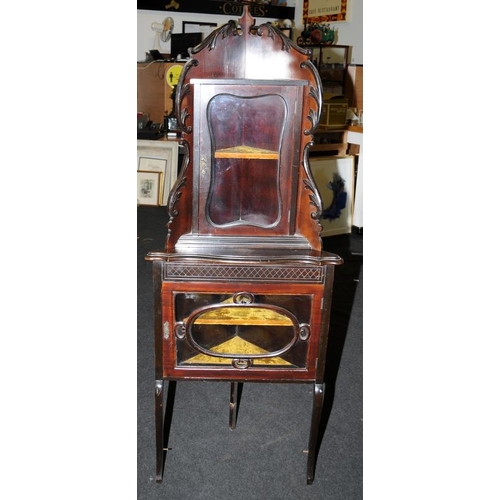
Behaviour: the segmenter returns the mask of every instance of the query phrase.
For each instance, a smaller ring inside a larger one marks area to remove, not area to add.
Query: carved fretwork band
[[[284,281],[295,280],[306,282],[322,282],[324,276],[323,267],[295,267],[277,266],[273,267],[241,266],[215,266],[193,265],[183,265],[169,264],[164,267],[165,273],[164,279],[182,279],[219,280],[238,279],[262,281],[266,280],[279,281]]]

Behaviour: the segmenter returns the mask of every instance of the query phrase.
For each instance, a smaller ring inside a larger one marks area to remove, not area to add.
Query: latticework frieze
[[[232,266],[200,265],[182,265],[170,264],[165,266],[165,279],[190,279],[213,280],[224,280],[235,279],[239,280],[272,281],[290,281],[321,282],[323,279],[323,268],[316,266],[303,266],[299,267],[293,266]]]

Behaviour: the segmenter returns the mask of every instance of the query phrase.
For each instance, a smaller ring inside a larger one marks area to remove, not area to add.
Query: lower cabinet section
[[[243,282],[223,283],[190,282],[184,283],[164,281],[162,285],[163,357],[164,377],[186,376],[193,378],[253,379],[290,377],[290,372],[299,379],[314,380],[317,364],[318,348],[322,334],[321,313],[325,286],[321,283],[300,283],[284,282],[279,284]]]

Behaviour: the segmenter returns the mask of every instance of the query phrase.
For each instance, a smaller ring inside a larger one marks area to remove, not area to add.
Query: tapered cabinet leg
[[[230,387],[230,392],[229,415],[229,426],[232,431],[235,428],[236,424],[237,402],[237,382],[231,382]]]
[[[236,426],[238,408],[238,404],[240,384],[237,382],[231,382],[230,391],[230,396],[229,419],[229,426],[231,430],[234,430]]]
[[[155,416],[156,438],[156,482],[161,483],[163,478],[164,456],[164,439],[163,430],[164,426],[163,407],[163,402],[164,398],[163,393],[164,384],[163,380],[155,380]]]
[[[307,484],[311,484],[314,479],[316,462],[319,430],[322,412],[324,397],[324,383],[320,384],[316,383],[314,386],[314,394],[313,407],[309,440],[307,470]]]

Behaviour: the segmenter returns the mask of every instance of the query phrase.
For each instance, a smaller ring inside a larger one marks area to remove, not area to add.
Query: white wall
[[[339,36],[337,44],[348,45],[352,47],[351,60],[351,64],[363,65],[363,0],[349,0],[351,5],[350,20],[349,22],[345,22],[331,23],[331,25],[338,29]]]
[[[170,12],[141,10],[137,10],[137,61],[143,61],[147,52],[153,48],[155,35],[151,27],[151,22],[162,22],[167,17],[171,17],[174,21],[174,26],[173,33],[182,33],[182,21],[217,23],[218,26],[225,24],[231,19],[237,20],[239,16],[224,16],[212,14],[202,14],[182,12]],[[165,43],[160,42],[162,48],[164,53],[170,53],[170,41]],[[264,18],[258,17],[255,24],[261,24],[270,21],[277,20],[273,18]],[[297,7],[295,13],[297,18]],[[302,7],[300,7],[300,12],[302,11]],[[301,23],[301,16],[299,16],[300,21]]]
[[[151,22],[162,22],[167,17],[171,17],[174,21],[173,33],[182,33],[182,21],[217,23],[219,26],[226,23],[231,19],[237,19],[236,17],[207,14],[186,13],[181,12],[137,10],[137,61],[145,61],[145,54],[153,48],[155,35],[151,27]],[[351,64],[363,64],[363,48],[362,44],[363,26],[363,0],[350,0],[351,6],[351,20],[348,22],[330,23],[339,30],[338,44],[349,45],[353,46]],[[302,18],[303,0],[297,0],[295,10],[295,21],[296,30],[293,37],[294,41],[297,34],[303,29]],[[163,53],[170,53],[170,42],[161,43]],[[259,17],[255,19],[257,24],[275,20],[275,19]]]

